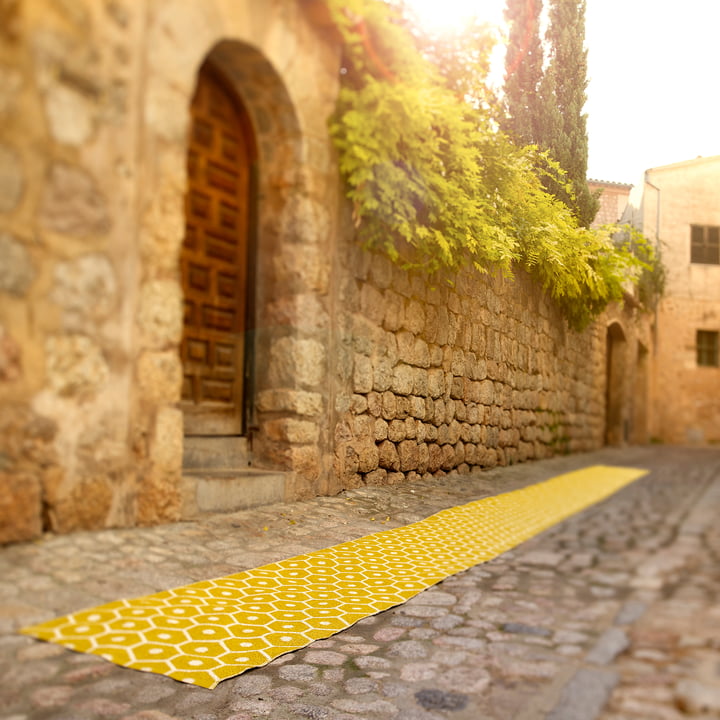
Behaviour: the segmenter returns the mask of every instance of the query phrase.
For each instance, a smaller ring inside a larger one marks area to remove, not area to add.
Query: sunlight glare
[[[462,30],[469,20],[474,17],[481,21],[492,25],[499,26],[503,23],[503,11],[505,4],[505,0],[407,0],[407,5],[417,13],[419,19],[428,30],[434,32],[450,32]]]

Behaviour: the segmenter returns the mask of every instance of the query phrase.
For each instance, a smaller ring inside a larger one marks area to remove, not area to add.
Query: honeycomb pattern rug
[[[78,651],[95,654],[121,666],[166,675],[183,682],[209,688],[236,675],[347,628],[359,620],[402,603],[445,578],[497,556],[569,516],[605,498],[648,472],[641,469],[594,465],[525,488],[446,509],[419,522],[373,534],[335,546],[221,578],[204,581],[134,599],[120,600],[22,629],[22,633]]]

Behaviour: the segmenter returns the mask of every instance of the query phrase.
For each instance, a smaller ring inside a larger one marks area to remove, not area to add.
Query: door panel
[[[212,68],[206,65],[199,71],[197,88],[191,107],[191,125],[188,155],[188,188],[185,202],[186,228],[180,262],[185,302],[184,330],[181,351],[183,370],[182,408],[184,413],[185,435],[221,435],[242,434],[244,341],[246,325],[248,235],[251,153],[250,124],[244,109]]]

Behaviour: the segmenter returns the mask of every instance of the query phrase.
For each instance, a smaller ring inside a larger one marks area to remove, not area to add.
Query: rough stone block
[[[400,460],[396,446],[392,442],[385,440],[378,446],[379,456],[378,460],[380,467],[397,471],[400,467]]]
[[[270,382],[281,387],[293,386],[297,383],[312,387],[321,385],[326,375],[326,350],[318,340],[289,337],[284,337],[273,342],[270,349],[269,372]]]
[[[317,443],[319,438],[319,428],[316,423],[306,420],[301,420],[293,418],[282,418],[263,422],[263,430],[271,440],[299,444],[306,444]]]
[[[17,342],[7,331],[3,325],[0,325],[0,382],[12,382],[20,378],[22,373],[21,352],[21,348]]]
[[[372,390],[379,392],[384,392],[390,389],[393,381],[393,371],[392,364],[389,358],[382,356],[373,359],[373,383]]]
[[[19,203],[22,196],[24,183],[23,169],[20,157],[13,148],[3,144],[0,147],[0,212],[8,213],[14,210]],[[0,261],[0,268],[2,264]]]
[[[412,439],[416,437],[416,419],[409,417],[405,419],[405,435],[407,439]]]
[[[441,447],[442,452],[442,456],[441,469],[448,471],[455,467],[455,449],[451,444],[446,444]]]
[[[399,395],[409,395],[413,392],[414,378],[413,368],[404,364],[400,364],[393,369],[391,385],[391,388],[393,392]]]
[[[321,414],[323,407],[323,399],[321,394],[312,392],[284,389],[262,390],[258,395],[258,409],[263,412],[292,412],[302,416],[315,417]]]
[[[375,485],[382,485],[386,484],[387,476],[387,470],[383,468],[379,468],[373,471],[366,474],[365,479],[365,484],[370,486]]]
[[[388,438],[388,423],[384,420],[377,418],[374,423],[374,430],[373,434],[376,441],[380,441],[384,440]]]
[[[428,371],[428,393],[433,398],[438,398],[442,396],[445,391],[445,373],[440,369],[432,369]]]
[[[163,407],[157,414],[150,451],[151,460],[158,469],[168,472],[180,473],[182,467],[183,445],[183,418],[182,413],[179,409],[172,407]]]
[[[137,377],[143,400],[159,404],[177,402],[180,398],[182,378],[182,366],[176,352],[143,352],[138,361]]]
[[[386,311],[383,295],[377,288],[368,283],[363,283],[360,293],[360,308],[362,313],[369,321],[378,326],[382,323]]]
[[[432,473],[436,472],[441,468],[443,460],[443,452],[441,447],[434,442],[428,445],[429,457],[427,466],[427,470]]]
[[[397,331],[402,327],[404,314],[404,303],[403,298],[392,290],[386,290],[384,294],[385,308],[385,312],[383,322],[383,327],[387,330],[393,332]]]
[[[43,196],[40,215],[41,224],[50,231],[81,237],[90,237],[107,233],[110,227],[110,218],[105,199],[99,191],[93,179],[84,169],[63,163],[54,163],[51,168]]]
[[[354,357],[353,382],[353,388],[355,393],[369,393],[373,388],[373,367],[370,358],[364,355],[356,353]]]
[[[379,451],[377,446],[371,439],[353,442],[353,446],[357,453],[358,457],[358,470],[362,473],[367,473],[377,469],[379,462]]]
[[[425,419],[425,412],[426,404],[424,398],[413,395],[410,399],[410,415],[415,418],[420,419]]]
[[[406,472],[416,469],[418,465],[419,454],[417,443],[413,440],[405,440],[400,442],[398,448],[398,453],[400,461],[400,469],[402,472]]]
[[[54,273],[54,284],[50,296],[51,300],[63,309],[63,322],[66,329],[74,331],[83,330],[90,324],[106,319],[115,308],[118,294],[114,269],[108,258],[99,254],[90,254],[58,263]]]
[[[94,395],[109,379],[109,370],[101,350],[90,338],[80,335],[69,335],[67,336],[50,336],[45,342],[47,379],[50,386],[56,393],[63,396],[84,397]]]
[[[42,535],[42,523],[41,519],[42,507],[40,482],[35,476],[29,473],[12,473],[0,472],[0,531],[0,544],[31,540]]]
[[[177,282],[170,280],[155,280],[147,283],[141,288],[138,315],[138,322],[145,346],[154,349],[165,349],[178,344],[181,338],[183,325],[182,292]]]
[[[384,392],[382,395],[382,417],[388,420],[396,419],[397,414],[397,401],[395,395],[390,392]]]
[[[36,275],[35,269],[29,252],[23,243],[7,233],[0,233],[0,292],[5,292],[18,296],[22,296],[26,294]]]
[[[390,422],[388,428],[387,436],[390,441],[394,443],[400,442],[406,438],[406,427],[404,421],[398,420],[397,419]]]
[[[380,393],[374,392],[370,392],[367,397],[368,405],[368,412],[375,417],[380,417],[383,412],[383,397]]]

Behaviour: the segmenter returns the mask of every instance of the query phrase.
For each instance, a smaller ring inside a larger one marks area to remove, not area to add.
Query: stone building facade
[[[633,186],[630,184],[608,181],[596,180],[591,179],[587,182],[591,193],[599,191],[600,193],[599,198],[600,204],[596,215],[591,227],[595,228],[603,225],[616,223],[620,221],[626,209],[631,191]]]
[[[720,241],[720,156],[700,158],[647,170],[643,185],[634,192],[624,219],[641,229],[646,236],[658,244],[667,273],[665,294],[658,307],[652,354],[652,418],[650,431],[652,438],[662,442],[699,444],[720,442]]]
[[[327,129],[338,89],[340,52],[319,0],[103,0],[21,0],[0,5],[0,519],[0,542],[33,538],[44,532],[165,522],[202,512],[328,493],[363,484],[400,482],[420,475],[493,466],[639,438],[647,410],[636,380],[638,348],[648,346],[647,332],[632,309],[616,308],[586,333],[572,333],[539,288],[520,272],[514,279],[470,273],[425,281],[356,246]]]

